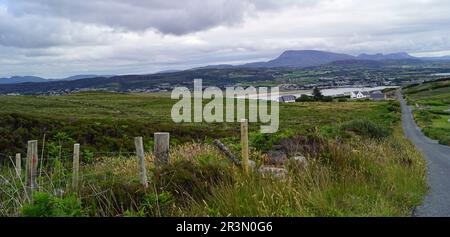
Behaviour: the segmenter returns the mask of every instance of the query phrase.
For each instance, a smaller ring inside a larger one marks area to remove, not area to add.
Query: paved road
[[[396,93],[401,102],[403,127],[406,137],[412,141],[421,152],[422,152],[428,163],[428,183],[431,189],[427,196],[426,196],[423,204],[414,210],[413,216],[434,217],[436,216],[443,217],[441,216],[450,217],[450,147],[438,144],[437,142],[423,135],[413,119],[411,112],[411,108],[407,106],[405,101],[399,92]]]

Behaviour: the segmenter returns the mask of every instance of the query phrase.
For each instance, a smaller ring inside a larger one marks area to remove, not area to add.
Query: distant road
[[[397,95],[400,101],[402,110],[402,119],[404,132],[406,137],[413,142],[416,146],[423,154],[428,163],[428,183],[431,189],[421,206],[417,207],[412,216],[433,217],[437,216],[442,217],[450,217],[450,147],[438,144],[438,142],[426,137],[419,129],[414,120],[411,112],[411,108],[407,105],[400,92],[398,90]]]

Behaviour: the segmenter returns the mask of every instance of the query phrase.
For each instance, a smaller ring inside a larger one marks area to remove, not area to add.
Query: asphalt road
[[[426,137],[420,130],[416,124],[412,116],[411,109],[407,104],[399,92],[397,92],[397,95],[400,100],[402,111],[402,120],[405,136],[415,144],[418,149],[422,152],[428,164],[428,176],[427,178],[430,189],[422,205],[416,208],[413,213],[413,216],[426,217],[450,217],[450,147],[438,144],[438,142]]]

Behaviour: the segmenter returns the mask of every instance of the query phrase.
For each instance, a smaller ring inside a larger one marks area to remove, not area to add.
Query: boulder
[[[267,154],[267,158],[265,162],[265,163],[269,165],[284,165],[288,158],[286,153],[282,151],[271,151]]]
[[[308,162],[305,156],[297,155],[299,156],[295,156],[290,159],[295,162],[296,162],[301,165],[305,167],[308,165]]]
[[[280,168],[263,166],[258,169],[258,171],[263,177],[272,176],[278,178],[286,178],[288,174],[288,173],[287,169],[283,168]]]
[[[249,167],[252,171],[253,170],[255,169],[256,165],[255,161],[250,160],[248,161]]]

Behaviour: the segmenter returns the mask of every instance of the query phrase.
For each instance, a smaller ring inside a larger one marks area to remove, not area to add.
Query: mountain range
[[[438,57],[414,57],[405,52],[386,54],[361,54],[357,56],[323,51],[311,50],[289,50],[282,53],[281,55],[274,59],[266,62],[256,62],[239,65],[229,65],[225,64],[217,65],[210,65],[191,69],[186,71],[209,69],[219,69],[223,70],[230,69],[251,68],[255,69],[260,68],[301,68],[324,65],[332,63],[341,64],[360,64],[367,65],[371,64],[376,65],[398,63],[419,63],[431,61],[450,61],[450,56]],[[110,78],[115,76],[107,75],[78,75],[60,79],[48,79],[31,76],[15,76],[8,78],[0,78],[0,84],[15,84],[29,82],[38,83],[43,82],[69,81],[93,78]],[[174,70],[170,70],[157,73],[154,75],[175,73],[180,71]]]
[[[82,79],[86,79],[100,77],[104,77],[109,78],[107,77],[112,77],[112,75],[74,75],[76,76],[71,76],[66,78],[58,79],[48,79],[40,77],[32,76],[14,76],[7,78],[0,78],[0,85],[5,84],[15,84],[32,82],[37,83],[42,82],[63,81],[69,81]]]
[[[5,78],[0,78],[0,84],[12,84],[30,82],[46,82],[49,80],[40,77],[28,76],[11,76],[13,77]]]
[[[300,68],[323,65],[335,62],[347,61],[356,62],[360,61],[367,64],[370,61],[375,64],[379,62],[384,62],[388,63],[393,61],[404,62],[445,61],[450,61],[450,56],[438,57],[414,57],[405,52],[386,54],[361,54],[357,56],[346,54],[342,54],[330,52],[313,50],[289,50],[284,52],[278,57],[272,60],[265,62],[257,62],[234,66],[225,64],[217,65],[211,65],[201,68],[203,69],[207,68],[209,69],[214,68],[218,69],[231,68],[275,68],[281,67],[294,68]]]
[[[381,60],[397,60],[414,59],[418,60],[419,58],[414,57],[405,52],[401,52],[399,53],[395,53],[389,54],[383,55],[385,54],[372,54],[374,55],[366,54],[360,54],[358,57],[357,55],[357,59],[370,60],[380,61]]]

